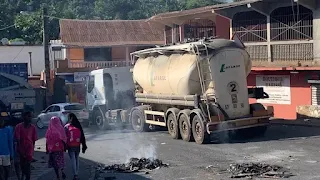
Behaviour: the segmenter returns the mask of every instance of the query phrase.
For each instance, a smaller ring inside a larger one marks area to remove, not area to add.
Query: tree
[[[67,0],[0,0],[0,38],[6,37],[10,39],[17,38],[21,38],[32,44],[42,42],[42,4],[46,4],[48,7],[49,19],[50,39],[57,39],[59,36],[59,18],[76,19],[121,19],[125,20],[144,19],[163,12],[182,10],[194,8],[226,2],[221,0]],[[14,24],[17,26],[1,31],[1,28],[9,26]],[[19,13],[21,12],[28,12],[26,13]]]

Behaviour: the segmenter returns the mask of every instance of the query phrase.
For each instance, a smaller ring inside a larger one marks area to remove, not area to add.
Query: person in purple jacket
[[[8,180],[10,169],[11,162],[13,158],[13,152],[14,154],[13,145],[13,137],[10,128],[6,127],[5,128],[5,124],[4,119],[0,118],[0,145],[1,143],[0,150],[0,175],[1,179]]]

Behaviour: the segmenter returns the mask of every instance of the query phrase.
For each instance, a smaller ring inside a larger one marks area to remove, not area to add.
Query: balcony
[[[118,67],[131,66],[131,63],[127,61],[94,61],[90,62],[82,61],[76,62],[78,61],[69,61],[69,63],[68,67],[71,68],[87,68],[94,69],[101,68]]]

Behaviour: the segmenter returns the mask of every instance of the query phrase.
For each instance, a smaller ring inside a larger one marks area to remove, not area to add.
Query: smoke
[[[112,132],[110,132],[110,136],[114,136],[116,138],[114,138],[110,141],[108,141],[108,147],[111,147],[106,150],[106,152],[112,154],[113,159],[111,161],[119,163],[128,163],[130,160],[130,158],[144,158],[157,159],[157,143],[156,139],[152,138],[147,134],[149,133],[137,133],[126,130],[112,130]]]

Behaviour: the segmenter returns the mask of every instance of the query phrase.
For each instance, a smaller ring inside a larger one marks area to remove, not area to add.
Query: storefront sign
[[[89,72],[74,72],[74,82],[81,82],[86,81],[87,77],[89,76]]]
[[[291,104],[291,99],[290,80],[290,76],[288,75],[260,75],[256,76],[256,86],[259,87],[263,87],[265,92],[269,95],[269,98],[265,99],[258,99],[257,101],[258,103],[279,104]]]

